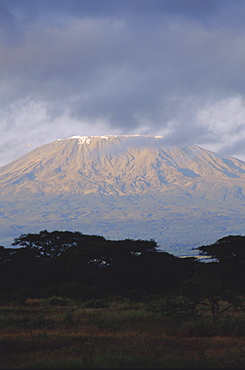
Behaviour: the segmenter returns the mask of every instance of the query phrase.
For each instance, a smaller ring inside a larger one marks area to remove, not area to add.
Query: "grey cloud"
[[[26,0],[10,0],[1,0],[2,5],[14,11],[17,11],[25,15],[26,19],[37,18],[40,13],[51,14],[49,13],[54,13],[91,16],[104,16],[108,14],[115,15],[126,15],[133,14],[134,16],[141,15],[157,14],[165,12],[172,14],[178,14],[193,17],[205,17],[215,12],[220,7],[224,7],[227,1],[228,0],[174,0],[133,0],[108,0],[104,1],[98,0],[44,0],[40,1]]]
[[[244,15],[245,5],[244,1],[212,0],[134,0],[102,1],[90,0],[8,1],[0,0],[0,17],[5,20],[0,24],[0,75],[1,79],[0,98],[0,109],[4,112],[6,117],[11,109],[26,100],[35,103],[41,102],[45,108],[45,116],[34,127],[27,115],[25,123],[27,130],[43,135],[43,142],[55,132],[65,135],[69,133],[63,122],[65,116],[72,121],[70,131],[80,128],[76,122],[84,122],[95,128],[98,121],[104,121],[106,130],[111,129],[125,134],[140,132],[152,134],[166,130],[172,124],[169,140],[174,143],[194,144],[219,141],[218,137],[212,134],[210,127],[197,124],[198,111],[206,107],[208,100],[211,106],[221,100],[244,95],[245,53],[245,26],[237,27]],[[15,118],[0,122],[0,136],[16,128],[20,131],[20,138],[24,139]]]
[[[237,140],[233,143],[225,143],[225,144],[219,151],[220,154],[222,155],[229,156],[241,159],[241,160],[245,161],[245,157],[244,144],[245,141],[244,136],[244,135],[239,139]]]

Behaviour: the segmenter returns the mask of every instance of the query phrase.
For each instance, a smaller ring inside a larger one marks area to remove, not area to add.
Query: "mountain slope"
[[[218,237],[232,233],[243,233],[245,225],[243,211],[245,200],[245,163],[237,159],[225,157],[196,146],[190,147],[168,147],[164,138],[160,137],[130,136],[101,136],[95,137],[77,136],[38,147],[20,158],[0,168],[0,236],[9,240],[23,232],[39,231],[41,229],[66,229],[102,235],[113,238],[153,238],[166,250],[178,253],[185,253],[187,248],[207,242],[213,242]]]
[[[223,158],[207,150],[197,147],[165,147],[163,138],[151,138],[139,136],[106,136],[104,137],[75,137],[45,145],[34,150],[15,161],[0,169],[0,184],[1,194],[10,193],[18,193],[24,191],[50,193],[68,193],[77,194],[100,193],[114,195],[125,195],[153,191],[164,191],[175,188],[194,190],[199,189],[203,192],[204,188],[209,195],[211,183],[215,187],[229,186],[234,188],[234,192],[240,197],[244,197],[242,187],[245,180],[245,166],[244,162],[231,158]]]

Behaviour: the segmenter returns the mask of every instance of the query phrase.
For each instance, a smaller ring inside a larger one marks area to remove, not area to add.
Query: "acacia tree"
[[[245,236],[234,235],[230,235],[223,238],[219,239],[213,244],[196,248],[194,249],[199,250],[199,254],[202,255],[209,256],[215,259],[219,262],[223,264],[234,265],[240,265],[245,264]]]
[[[214,259],[217,263],[214,263],[216,271],[225,283],[227,287],[242,294],[245,294],[245,236],[233,235],[228,236],[218,240],[213,244],[196,248],[199,252],[200,255],[204,255],[209,256]]]
[[[19,237],[14,239],[14,243],[11,245],[19,245],[27,248],[36,251],[38,257],[46,257],[55,258],[61,255],[67,248],[71,247],[76,246],[80,243],[86,239],[90,237],[79,232],[63,231],[58,231],[48,232],[47,230],[43,230],[36,234],[37,233],[29,234],[23,234]],[[103,239],[103,237],[99,237]]]
[[[197,274],[191,279],[187,280],[182,284],[181,288],[181,292],[188,300],[191,311],[196,314],[200,312],[204,306],[210,311],[214,320],[230,309],[233,308],[243,308],[243,299],[235,293],[228,289],[220,277],[206,269],[207,270]]]

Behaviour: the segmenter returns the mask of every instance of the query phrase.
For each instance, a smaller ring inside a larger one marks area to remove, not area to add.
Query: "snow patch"
[[[69,139],[77,139],[79,140],[79,144],[85,144],[83,143],[89,144],[91,140],[88,136],[73,136]]]

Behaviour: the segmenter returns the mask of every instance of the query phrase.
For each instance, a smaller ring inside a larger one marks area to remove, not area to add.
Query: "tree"
[[[216,263],[214,263],[216,272],[225,283],[227,287],[236,291],[242,294],[245,294],[245,236],[236,236],[230,235],[221,239],[220,239],[215,243],[211,245],[206,246],[202,246],[196,249],[201,253],[198,254],[209,256],[215,259]]]
[[[245,264],[245,236],[236,236],[230,235],[225,237],[218,240],[213,244],[196,248],[194,249],[199,250],[201,256],[202,255],[209,256],[217,260],[218,262],[228,264],[234,264],[238,265]]]
[[[36,234],[23,234],[19,237],[15,239],[13,245],[19,245],[36,251],[38,257],[46,257],[55,258],[61,255],[66,249],[71,247],[76,246],[82,241],[83,241],[91,236],[84,235],[79,232],[63,231],[58,231],[48,232],[47,230],[43,230]],[[99,237],[103,239],[105,238]]]
[[[197,314],[202,307],[206,307],[211,313],[214,320],[216,319],[225,312],[234,307],[239,308],[243,307],[243,299],[234,292],[228,289],[226,285],[216,274],[208,269],[199,272],[191,279],[187,280],[182,284],[181,289],[182,295],[187,298],[189,302],[189,306],[192,312]]]

